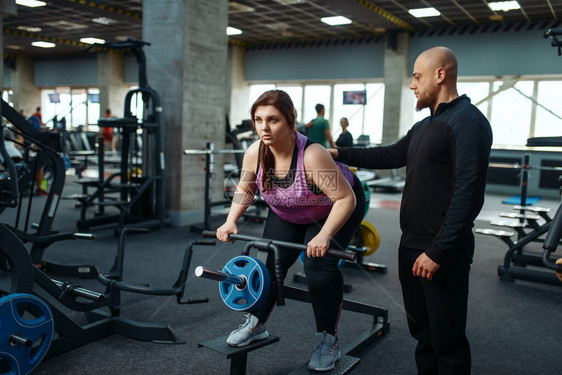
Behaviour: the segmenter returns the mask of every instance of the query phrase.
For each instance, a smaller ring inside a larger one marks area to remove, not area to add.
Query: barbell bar
[[[280,247],[290,248],[295,250],[306,251],[307,249],[307,245],[283,241],[279,240],[275,240],[264,238],[258,238],[250,236],[239,234],[229,233],[229,239],[233,240],[252,241],[256,241],[262,243],[270,243]],[[351,262],[355,263],[357,259],[357,253],[333,249],[327,249],[326,255],[335,257],[341,259],[347,260]],[[206,238],[216,238],[216,231],[207,230],[202,232],[202,236]]]

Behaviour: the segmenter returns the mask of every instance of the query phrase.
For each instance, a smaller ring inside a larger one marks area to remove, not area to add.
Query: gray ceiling
[[[372,36],[390,32],[405,31],[415,32],[430,29],[475,27],[492,24],[497,25],[522,25],[546,21],[549,27],[555,27],[562,16],[562,0],[519,0],[520,10],[493,12],[485,0],[259,0],[229,0],[229,25],[243,30],[243,34],[229,37],[230,43],[251,46],[269,43],[326,40]],[[142,39],[142,6],[142,0],[46,0],[47,6],[35,8],[17,6],[18,14],[4,16],[4,52],[7,56],[26,54],[38,57],[65,54],[80,54],[88,46],[79,42],[81,37],[95,37],[114,42],[129,37]],[[408,14],[408,9],[433,7],[441,12],[441,16],[418,19]],[[342,15],[354,20],[351,25],[329,26],[320,21],[320,17]],[[30,43],[36,40],[54,41],[58,46],[51,49],[32,47]],[[95,23],[93,19],[105,21],[111,24]],[[26,27],[41,28],[27,32]]]

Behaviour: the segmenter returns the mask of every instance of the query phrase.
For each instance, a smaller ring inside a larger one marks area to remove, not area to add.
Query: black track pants
[[[470,261],[474,247],[473,238],[471,243],[467,243],[465,249],[460,249],[457,255],[445,261],[434,275],[432,281],[414,276],[412,270],[414,262],[423,251],[404,247],[399,248],[399,274],[409,329],[410,333],[418,342],[415,352],[418,375],[445,374],[457,375],[470,374],[471,364],[471,357],[469,343],[465,333],[466,327]]]

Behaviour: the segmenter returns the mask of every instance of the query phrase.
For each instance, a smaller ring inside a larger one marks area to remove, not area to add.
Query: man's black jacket
[[[448,103],[439,104],[435,113],[414,125],[404,137],[390,146],[367,148],[347,148],[339,149],[338,161],[361,168],[378,169],[398,168],[406,166],[406,180],[401,204],[400,221],[402,231],[401,246],[424,250],[429,257],[439,264],[464,241],[473,241],[472,224],[483,206],[486,178],[492,142],[492,133],[489,122],[477,108],[471,104],[467,96],[463,95]]]

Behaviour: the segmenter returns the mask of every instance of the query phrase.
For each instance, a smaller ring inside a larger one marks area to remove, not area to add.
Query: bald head
[[[418,61],[431,71],[434,71],[442,66],[446,72],[446,80],[452,83],[456,83],[458,67],[457,60],[452,51],[448,48],[439,46],[440,47],[434,47],[423,52],[418,57]]]
[[[414,93],[418,99],[415,109],[420,110],[427,107],[435,110],[439,103],[450,101],[458,96],[456,87],[458,66],[456,58],[451,50],[445,47],[434,47],[423,52],[419,55],[414,64],[413,79],[410,88]]]

